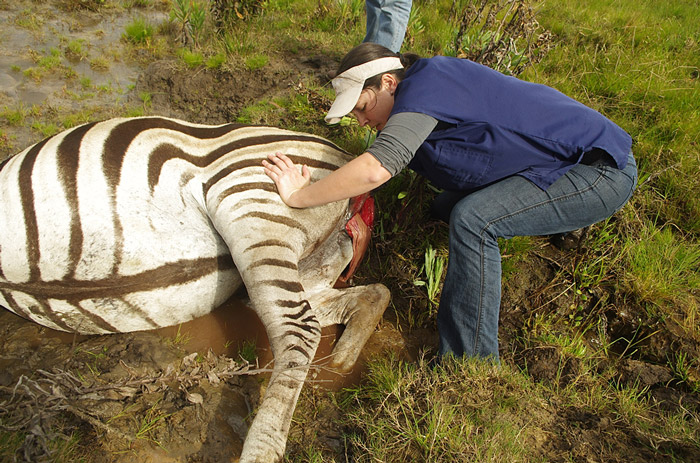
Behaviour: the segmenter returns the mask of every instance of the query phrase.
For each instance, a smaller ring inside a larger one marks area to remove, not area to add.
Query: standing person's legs
[[[438,313],[438,328],[440,336],[440,354],[490,357],[498,362],[498,323],[501,294],[501,261],[497,238],[502,237],[547,235],[578,229],[607,218],[624,205],[630,197],[636,184],[636,166],[630,154],[630,162],[624,170],[606,166],[577,165],[545,191],[524,178],[517,176],[511,177],[464,197],[454,207],[450,216],[450,238],[449,261]]]
[[[409,18],[412,5],[412,0],[366,0],[366,10],[367,20],[366,35],[363,41],[380,44],[395,52],[399,51],[403,42]]]

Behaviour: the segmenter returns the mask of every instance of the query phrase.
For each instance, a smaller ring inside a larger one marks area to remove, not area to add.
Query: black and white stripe
[[[269,152],[282,151],[299,163],[309,165],[314,181],[347,162],[348,155],[320,137],[272,128],[235,125],[207,126],[159,117],[125,118],[83,125],[44,140],[0,164],[0,304],[23,317],[55,329],[81,333],[108,333],[158,328],[185,322],[215,309],[243,283],[260,318],[268,332],[277,368],[245,445],[241,461],[273,461],[281,457],[295,402],[319,341],[321,325],[346,323],[369,303],[348,304],[341,301],[345,294],[330,288],[352,257],[352,244],[343,230],[348,212],[347,201],[297,211],[284,205],[260,163]],[[388,292],[381,288],[367,297],[375,305],[388,304]],[[357,326],[348,342],[365,344],[368,329]],[[342,361],[342,368],[357,358],[353,347]]]

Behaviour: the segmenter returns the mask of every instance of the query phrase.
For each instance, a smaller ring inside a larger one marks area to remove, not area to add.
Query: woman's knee
[[[468,235],[481,238],[489,233],[490,224],[489,219],[486,215],[487,209],[472,198],[468,196],[456,203],[452,209],[449,217],[450,233],[453,235],[457,234],[461,236]]]

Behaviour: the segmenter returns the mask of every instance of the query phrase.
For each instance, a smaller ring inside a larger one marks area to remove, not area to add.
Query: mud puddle
[[[9,139],[2,156],[13,154],[42,138],[30,129],[32,124],[28,119],[33,115],[52,114],[58,126],[62,117],[76,118],[75,113],[82,114],[74,124],[90,117],[107,118],[124,105],[132,88],[149,63],[137,57],[123,39],[125,28],[136,20],[155,26],[168,22],[168,11],[155,8],[102,8],[99,12],[84,8],[76,9],[67,2],[39,2],[23,0],[13,0],[5,4],[0,4],[0,110],[14,112],[16,122],[5,131]]]
[[[273,357],[264,327],[245,299],[233,297],[209,314],[183,324],[147,331],[132,333],[138,337],[156,337],[162,344],[178,349],[183,357],[193,354],[205,356],[210,352],[214,355],[230,358],[238,362],[250,362],[252,369],[261,371],[260,376],[264,378],[273,365]],[[322,337],[308,379],[309,383],[326,390],[335,391],[358,384],[366,367],[366,360],[374,355],[383,353],[393,345],[398,348],[403,347],[403,342],[397,332],[392,335],[390,326],[383,327],[382,341],[376,335],[369,341],[360,358],[351,371],[341,373],[328,367],[334,345],[344,330],[340,324],[323,328]],[[79,350],[82,344],[102,340],[107,344],[118,341],[120,334],[106,335],[81,335],[53,330],[23,319],[3,310],[3,317],[12,319],[13,329],[24,333],[21,341],[31,349],[40,350],[48,344],[58,345],[60,349],[73,348]],[[11,352],[14,347],[6,344],[3,352]],[[387,342],[392,336],[395,342]]]

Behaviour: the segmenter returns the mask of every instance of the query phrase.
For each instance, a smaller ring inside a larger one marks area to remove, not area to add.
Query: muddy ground
[[[236,461],[252,414],[264,388],[265,369],[270,361],[260,324],[244,305],[244,294],[210,316],[181,327],[162,331],[103,336],[75,336],[49,330],[0,310],[0,399],[5,430],[20,430],[27,436],[16,461],[46,461],[47,452],[66,452],[64,462],[82,458],[95,462],[209,462]],[[90,121],[124,114],[124,108],[143,106],[145,114],[157,114],[206,123],[224,123],[235,119],[242,108],[266,97],[288,94],[304,79],[324,80],[336,61],[305,50],[282,63],[274,62],[256,71],[185,70],[175,59],[136,53],[120,39],[125,25],[137,15],[161,22],[167,18],[167,8],[142,10],[66,9],[63,1],[11,0],[0,5],[0,110],[25,114],[19,124],[0,117],[0,159],[42,139],[41,126],[30,128],[31,120],[62,119],[77,112]],[[517,343],[527,321],[535,311],[564,312],[581,301],[568,293],[561,271],[579,250],[560,250],[542,239],[537,257],[518,266],[504,286],[501,335],[505,360],[525,367],[538,381],[564,381],[576,376],[579,365],[555,347],[528,350]],[[435,352],[436,334],[430,322],[422,329],[409,330],[389,312],[368,344],[357,370],[343,378],[324,369],[322,359],[339,330],[327,330],[317,367],[301,399],[301,413],[315,420],[297,420],[291,428],[289,452],[299,454],[310,437],[343,462],[348,455],[342,434],[347,430],[337,408],[325,392],[361,381],[362,361],[373,354],[389,351],[411,360],[422,351]],[[645,354],[619,362],[620,380],[649,386],[652,397],[669,407],[698,408],[698,396],[672,385],[672,373],[663,360],[681,341],[673,336],[658,336],[634,346]],[[572,411],[542,445],[544,454],[564,456],[576,448],[574,461],[599,461],[598,447],[607,425],[599,417],[578,415]],[[586,298],[591,314],[605,321],[603,329],[610,340],[640,338],[634,310],[600,290]],[[84,54],[38,74],[24,71],[39,68],[38,61],[54,48],[63,51],[71,40],[84,39]],[[648,461],[654,455],[631,439],[619,445],[630,461]],[[397,312],[415,302],[408,293],[391,287]],[[57,449],[54,443],[75,435],[81,444]],[[697,449],[681,448],[676,453],[699,461]],[[691,353],[698,354],[697,346],[683,346]],[[564,363],[564,376],[557,376],[558,366]],[[141,100],[144,93],[151,95],[148,105]]]

